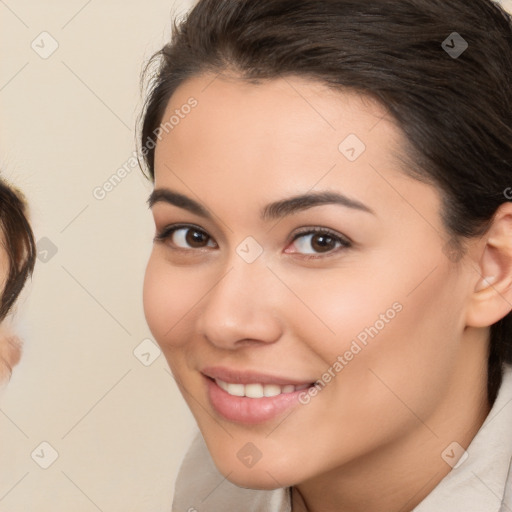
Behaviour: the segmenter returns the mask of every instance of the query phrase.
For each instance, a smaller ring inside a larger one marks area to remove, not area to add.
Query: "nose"
[[[224,275],[216,283],[202,301],[202,307],[197,316],[199,332],[213,344],[219,348],[230,349],[236,349],[243,345],[275,342],[281,337],[282,331],[279,302],[279,283],[268,268],[260,262],[247,263],[243,261],[235,262]]]

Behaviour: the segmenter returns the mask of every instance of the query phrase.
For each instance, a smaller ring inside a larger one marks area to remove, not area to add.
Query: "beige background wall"
[[[181,459],[194,431],[194,423],[169,373],[162,355],[147,367],[132,353],[145,338],[152,338],[144,320],[141,298],[144,267],[151,247],[152,221],[145,202],[151,188],[136,167],[130,167],[129,160],[134,151],[134,123],[140,107],[139,74],[143,61],[169,39],[172,11],[185,12],[189,2],[172,0],[131,1],[120,0],[5,0],[0,2],[0,172],[25,191],[31,206],[36,239],[39,241],[39,257],[32,282],[19,305],[17,319],[26,344],[20,365],[0,398],[0,512],[170,511],[173,483]],[[95,198],[92,192],[127,162],[130,173],[101,200]],[[153,359],[154,348],[149,355],[141,356],[144,364]],[[46,470],[42,467],[52,462],[53,449],[59,456]],[[59,46],[53,54],[48,54],[56,43]],[[149,353],[143,344],[140,354]]]
[[[151,338],[142,313],[141,292],[144,267],[151,247],[152,221],[144,202],[151,188],[130,160],[134,150],[134,124],[140,107],[139,76],[143,61],[169,37],[171,12],[184,13],[191,0],[160,0],[124,2],[120,0],[0,0],[0,163],[3,175],[21,187],[29,199],[40,254],[33,280],[18,307],[18,328],[25,340],[24,356],[0,402],[0,512],[94,512],[143,512],[170,511],[173,483],[180,461],[195,430],[194,422]],[[94,192],[124,165],[131,172],[101,200],[96,198]],[[511,9],[512,0],[501,1]]]

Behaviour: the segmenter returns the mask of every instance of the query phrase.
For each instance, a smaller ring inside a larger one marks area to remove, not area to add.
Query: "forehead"
[[[336,91],[321,83],[296,77],[287,77],[253,84],[233,77],[201,75],[184,82],[173,94],[162,119],[162,124],[174,116],[173,128],[163,134],[155,149],[155,186],[187,189],[212,198],[229,195],[235,206],[242,208],[250,199],[263,204],[263,193],[268,201],[274,190],[276,198],[308,191],[314,188],[334,189],[349,193],[366,203],[403,201],[403,194],[415,193],[410,188],[427,187],[401,172],[398,155],[402,155],[403,135],[384,107],[369,97],[351,91]],[[405,187],[400,194],[385,181],[398,180]],[[191,97],[196,103],[193,108],[183,107],[190,104]]]
[[[181,113],[179,121],[168,134],[175,148],[185,148],[189,150],[201,141],[201,153],[220,147],[229,147],[231,153],[236,153],[242,144],[244,151],[238,151],[238,157],[252,158],[256,152],[260,159],[266,155],[276,156],[290,150],[297,151],[297,145],[317,146],[320,152],[339,157],[339,144],[344,137],[352,133],[374,145],[379,139],[389,144],[392,138],[399,139],[399,133],[390,122],[381,122],[387,113],[384,107],[369,98],[356,93],[335,91],[320,83],[296,77],[289,77],[265,81],[255,84],[235,78],[208,74],[192,78],[182,84],[172,96],[163,117],[163,123]],[[197,105],[191,110],[187,104],[192,97],[197,101]],[[382,128],[370,137],[370,133],[378,123]]]

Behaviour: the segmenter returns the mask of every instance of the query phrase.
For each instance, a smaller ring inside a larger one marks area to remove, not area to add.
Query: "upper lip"
[[[208,377],[230,383],[249,384],[255,383],[266,384],[273,384],[281,386],[290,385],[300,386],[301,385],[314,383],[313,381],[299,380],[291,378],[285,378],[250,370],[244,371],[217,366],[210,366],[202,369],[201,373]]]

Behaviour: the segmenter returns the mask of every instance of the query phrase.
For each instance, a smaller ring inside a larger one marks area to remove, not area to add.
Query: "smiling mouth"
[[[275,384],[270,384],[252,383],[246,384],[225,382],[220,379],[217,378],[213,379],[218,386],[232,396],[254,398],[272,397],[284,394],[287,394],[306,389],[314,384],[304,384],[299,386],[291,385],[291,384],[282,386]]]
[[[225,419],[240,424],[253,425],[275,419],[291,407],[296,407],[301,404],[300,397],[302,393],[307,393],[306,389],[313,385],[306,382],[286,382],[287,379],[254,372],[239,372],[219,369],[207,371],[216,375],[203,375],[209,402],[214,411]]]

